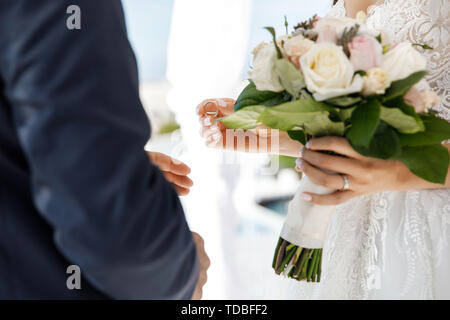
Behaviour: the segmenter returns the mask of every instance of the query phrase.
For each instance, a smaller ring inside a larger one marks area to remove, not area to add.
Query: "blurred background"
[[[293,285],[291,280],[278,279],[271,270],[272,257],[289,201],[296,191],[298,180],[292,159],[252,154],[238,154],[208,149],[199,134],[200,128],[195,107],[204,99],[218,97],[236,97],[244,86],[251,63],[251,50],[262,41],[270,41],[270,35],[262,27],[274,26],[278,34],[285,34],[284,15],[292,26],[315,15],[324,16],[331,7],[332,0],[123,0],[130,40],[137,56],[141,85],[141,98],[152,124],[152,137],[147,146],[148,150],[163,152],[187,163],[192,169],[191,177],[195,183],[191,193],[182,200],[191,229],[203,235],[212,264],[208,274],[209,280],[204,289],[204,299],[283,299],[283,286]],[[279,170],[266,170],[275,167]]]

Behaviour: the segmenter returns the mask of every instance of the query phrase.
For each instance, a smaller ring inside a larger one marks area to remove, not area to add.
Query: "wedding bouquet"
[[[259,44],[254,51],[253,67],[250,76],[250,83],[243,91],[236,102],[234,113],[220,120],[230,129],[252,129],[262,125],[287,132],[291,138],[306,144],[309,138],[332,135],[345,137],[356,151],[364,156],[385,159],[395,159],[404,163],[413,174],[433,183],[444,184],[449,164],[449,152],[442,146],[441,142],[450,138],[450,124],[429,109],[440,101],[438,96],[430,90],[424,78],[426,74],[426,60],[416,48],[420,46],[425,50],[433,50],[425,44],[401,43],[391,43],[385,33],[369,30],[365,23],[365,13],[359,12],[356,19],[344,18],[313,18],[294,27],[294,31],[289,35],[286,21],[286,35],[277,37],[273,28],[266,28],[272,35],[272,42]],[[331,206],[318,206],[302,200],[299,195],[304,192],[326,194],[336,191],[317,185],[304,176],[296,195],[290,204],[287,218],[282,230],[274,255],[273,266],[277,274],[284,274],[293,279],[320,282],[322,249],[331,216],[335,208]]]

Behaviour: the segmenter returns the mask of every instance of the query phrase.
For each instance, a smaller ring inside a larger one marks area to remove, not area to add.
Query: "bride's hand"
[[[214,120],[228,115],[234,112],[235,99],[224,98],[224,99],[209,99],[202,102],[197,108],[197,112],[200,119],[201,127],[201,134],[206,140],[206,145],[210,147],[238,151],[251,152],[255,153],[272,151],[272,153],[295,157],[299,156],[302,145],[297,141],[290,139],[287,133],[273,130],[268,130],[264,126],[250,130],[244,130],[247,137],[244,143],[239,143],[234,130],[227,128],[223,123],[219,122],[215,123]],[[228,137],[232,137],[233,141],[227,141],[227,129],[233,131]],[[273,136],[271,133],[276,132]]]
[[[314,183],[333,189],[340,190],[328,195],[321,195],[306,193],[302,194],[303,199],[319,205],[335,205],[343,203],[357,196],[384,191],[443,188],[444,186],[428,182],[419,178],[410,172],[408,168],[401,162],[394,160],[385,160],[365,157],[356,152],[345,138],[335,137],[324,137],[322,138],[311,139],[301,151],[301,156],[297,161],[297,170],[305,173]],[[332,151],[346,157],[334,156],[325,154],[317,151]],[[345,184],[343,175],[347,176],[349,183],[349,189],[344,191],[343,188]],[[339,173],[340,175],[327,174],[323,170]],[[446,184],[449,185],[449,177]]]
[[[162,172],[167,180],[173,185],[177,192],[180,196],[184,196],[188,194],[193,184],[192,180],[186,176],[192,171],[187,165],[182,162],[172,158],[169,156],[161,153],[155,152],[148,152],[149,157],[152,163],[158,167]]]

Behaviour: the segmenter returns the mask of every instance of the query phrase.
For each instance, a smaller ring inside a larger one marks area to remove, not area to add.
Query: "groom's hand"
[[[210,265],[210,261],[205,251],[204,246],[204,241],[200,235],[192,231],[193,238],[197,251],[197,256],[199,260],[200,267],[200,271],[198,280],[191,300],[200,300],[203,294],[202,290],[207,281],[207,271]]]
[[[163,173],[165,177],[169,182],[173,184],[177,192],[180,196],[184,196],[189,193],[190,189],[193,185],[193,181],[187,176],[191,171],[191,170],[187,165],[180,161],[172,158],[164,154],[156,152],[148,152],[151,162],[159,168]]]

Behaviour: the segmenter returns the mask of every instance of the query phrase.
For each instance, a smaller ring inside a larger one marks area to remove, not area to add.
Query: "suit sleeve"
[[[150,127],[139,98],[136,61],[127,38],[122,8],[119,0],[43,0],[39,1],[19,0],[3,0],[0,16],[1,35],[0,70],[5,92],[20,142],[29,164],[34,202],[39,211],[52,227],[57,248],[71,263],[79,265],[83,276],[101,291],[113,298],[124,299],[190,299],[197,281],[199,268],[194,243],[176,192],[155,166],[151,164],[143,148],[149,137]],[[66,23],[68,6],[77,4],[81,11],[81,30],[68,30]]]

